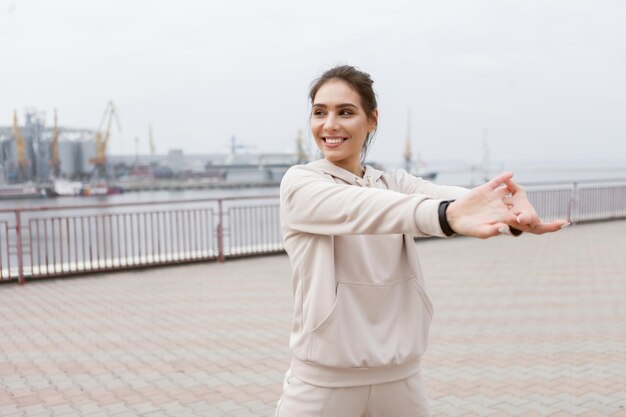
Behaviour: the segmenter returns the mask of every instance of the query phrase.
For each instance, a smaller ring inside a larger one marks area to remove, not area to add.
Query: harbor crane
[[[15,140],[16,144],[18,164],[20,175],[22,180],[26,178],[26,170],[28,163],[25,158],[24,145],[24,140],[18,125],[17,115],[17,111],[14,109],[13,120],[13,133]]]
[[[60,170],[59,147],[59,138],[58,125],[57,112],[55,108],[54,113],[54,121],[52,143],[51,142],[52,152],[52,157],[50,163],[52,170],[52,174],[54,178],[60,178]]]
[[[426,165],[422,159],[420,152],[417,149],[415,162],[413,164],[413,155],[411,142],[411,112],[408,108],[407,115],[407,132],[404,151],[403,155],[405,164],[405,170],[412,175],[418,176],[426,180],[434,180],[438,175],[437,171],[423,172],[422,168]]]
[[[119,132],[121,129],[116,109],[112,101],[109,101],[106,107],[101,121],[95,135],[96,149],[96,157],[90,160],[90,161],[94,166],[95,175],[102,179],[106,179],[107,175],[106,166],[106,151],[110,135],[111,127],[114,118]],[[106,130],[102,131],[102,130],[106,120]]]
[[[255,147],[247,145],[238,143],[237,142],[236,137],[232,135],[231,140],[231,147],[230,145],[232,155],[235,155],[239,149],[244,150],[248,149],[252,149]]]
[[[297,163],[300,164],[304,164],[308,162],[308,157],[306,152],[304,148],[304,141],[301,128],[300,130],[299,128],[297,135],[296,142],[296,151]]]
[[[405,143],[405,148],[403,156],[405,163],[405,170],[410,173],[413,173],[414,171],[412,164],[411,138],[410,110],[410,108],[407,112],[407,133]]]

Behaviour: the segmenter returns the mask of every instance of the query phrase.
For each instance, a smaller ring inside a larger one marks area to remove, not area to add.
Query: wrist
[[[456,200],[444,200],[439,204],[438,213],[439,224],[444,235],[448,237],[455,235],[456,233],[450,225],[448,221],[447,212],[449,205]]]

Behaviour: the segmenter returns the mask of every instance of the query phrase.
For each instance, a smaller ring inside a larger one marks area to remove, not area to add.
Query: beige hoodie
[[[280,192],[282,229],[284,244],[292,266],[294,303],[294,320],[290,341],[293,357],[291,369],[296,377],[315,386],[342,387],[383,383],[406,378],[418,371],[420,358],[426,348],[433,308],[426,294],[413,238],[417,236],[444,236],[438,221],[438,207],[441,200],[458,198],[467,192],[465,188],[436,185],[413,176],[402,170],[382,172],[367,165],[363,179],[325,160],[289,168],[282,181]]]

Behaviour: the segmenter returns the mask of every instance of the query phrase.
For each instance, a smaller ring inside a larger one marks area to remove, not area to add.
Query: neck
[[[333,161],[328,161],[335,165],[350,172],[358,177],[363,178],[364,172],[364,168],[361,166],[360,159],[353,161],[349,160]]]

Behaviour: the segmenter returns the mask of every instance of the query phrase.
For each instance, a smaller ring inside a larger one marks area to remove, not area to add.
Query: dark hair
[[[328,70],[312,83],[310,90],[309,97],[312,105],[319,89],[327,82],[333,80],[340,80],[346,82],[353,90],[359,94],[362,106],[369,121],[376,121],[375,112],[377,108],[377,101],[375,92],[373,88],[373,81],[369,74],[361,71],[355,67],[347,65],[341,65]],[[364,161],[369,147],[376,132],[376,127],[372,132],[368,133],[362,149],[361,161]]]

